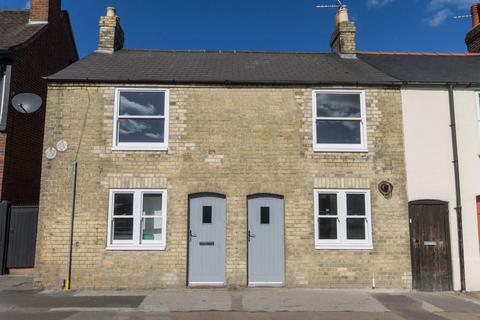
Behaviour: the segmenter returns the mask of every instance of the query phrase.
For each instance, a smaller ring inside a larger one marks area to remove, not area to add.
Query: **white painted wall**
[[[459,158],[459,162],[462,200],[462,210],[464,237],[465,267],[466,271],[466,285],[467,291],[480,291],[480,250],[478,234],[478,227],[476,201],[476,196],[480,195],[480,133],[478,109],[478,92],[471,90],[455,90],[455,101]]]
[[[460,289],[459,257],[458,250],[457,223],[455,207],[455,186],[451,137],[448,93],[447,89],[426,88],[422,89],[412,88],[403,88],[402,93],[402,100],[407,176],[407,193],[409,201],[425,199],[432,199],[445,201],[449,202],[450,234],[451,238],[453,282],[455,291]],[[480,131],[477,110],[477,99],[474,90],[455,90],[455,96],[461,189],[463,206],[464,242],[466,278],[467,291],[480,291],[480,252],[478,235],[476,205],[476,195],[480,195]]]

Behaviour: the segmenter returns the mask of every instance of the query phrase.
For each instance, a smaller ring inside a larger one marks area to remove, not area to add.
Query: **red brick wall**
[[[61,0],[30,0],[30,20],[35,21],[48,21],[50,16],[54,17],[59,15],[61,6]]]
[[[477,26],[473,28],[468,32],[466,37],[465,40],[466,45],[467,43],[468,52],[473,53],[479,53],[480,51],[480,25],[477,25]]]
[[[17,113],[9,103],[7,126],[6,132],[0,135],[0,174],[3,170],[1,182],[1,199],[10,201],[14,204],[20,205],[27,204],[38,204],[40,187],[41,164],[43,149],[43,139],[45,115],[45,104],[38,111],[29,115]],[[67,15],[63,14],[50,22],[45,31],[41,34],[27,47],[16,52],[13,59],[10,98],[19,93],[30,92],[40,95],[45,103],[47,94],[47,83],[42,78],[60,70],[77,60],[75,45],[72,39],[68,22]],[[6,149],[1,148],[3,143]]]

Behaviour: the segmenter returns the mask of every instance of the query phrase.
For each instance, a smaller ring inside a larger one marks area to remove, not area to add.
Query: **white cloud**
[[[472,0],[424,0],[424,3],[426,3],[426,11],[429,17],[425,18],[424,22],[431,27],[437,27],[444,23],[448,19],[456,15],[465,15],[470,13],[469,7],[476,1]],[[366,4],[368,8],[379,8],[389,4],[397,0],[367,0]]]
[[[163,134],[157,133],[159,134],[151,133],[146,133],[145,136],[151,138],[151,139],[155,139],[157,140],[163,138]]]
[[[469,8],[474,1],[472,0],[431,0],[430,3],[430,8],[433,10],[441,9],[447,7],[454,7],[458,9],[464,9]]]
[[[438,11],[431,17],[426,19],[426,23],[431,27],[436,27],[442,24],[449,18],[453,16],[453,12],[449,9],[445,8]]]
[[[462,15],[470,13],[469,8],[473,2],[473,0],[429,0],[427,8],[428,11],[431,12],[431,16],[425,19],[425,21],[429,26],[434,27],[440,26],[442,24],[448,19],[453,17],[455,15]]]
[[[122,110],[127,111],[125,114],[128,114],[128,109],[136,113],[133,114],[151,115],[155,114],[156,109],[154,108],[156,107],[151,104],[146,104],[146,105],[135,102],[130,100],[124,96],[121,96],[120,101]]]
[[[394,1],[395,0],[367,0],[367,7],[370,8],[376,8],[384,6]]]
[[[122,126],[120,126],[120,133],[124,135],[127,135],[134,134],[142,132],[147,129],[151,129],[150,128],[146,123],[140,121],[129,119],[123,119],[121,120]]]
[[[31,5],[31,4],[30,0],[27,0],[25,4],[25,9],[30,9]]]

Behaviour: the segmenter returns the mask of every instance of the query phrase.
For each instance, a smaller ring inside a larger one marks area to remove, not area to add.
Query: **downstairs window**
[[[334,190],[322,189],[314,191],[315,225],[315,245],[316,249],[372,249],[370,196],[369,190]]]
[[[125,190],[110,190],[110,199],[108,227],[108,238],[107,249],[120,250],[135,250],[139,249],[156,250],[164,250],[166,245],[166,206],[167,190],[135,190],[127,189]]]

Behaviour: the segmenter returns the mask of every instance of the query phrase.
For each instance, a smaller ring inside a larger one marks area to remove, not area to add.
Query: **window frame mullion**
[[[137,190],[134,193],[134,229],[133,227],[134,237],[133,235],[135,245],[141,245],[140,237],[141,227],[141,221],[142,199],[142,193]]]

